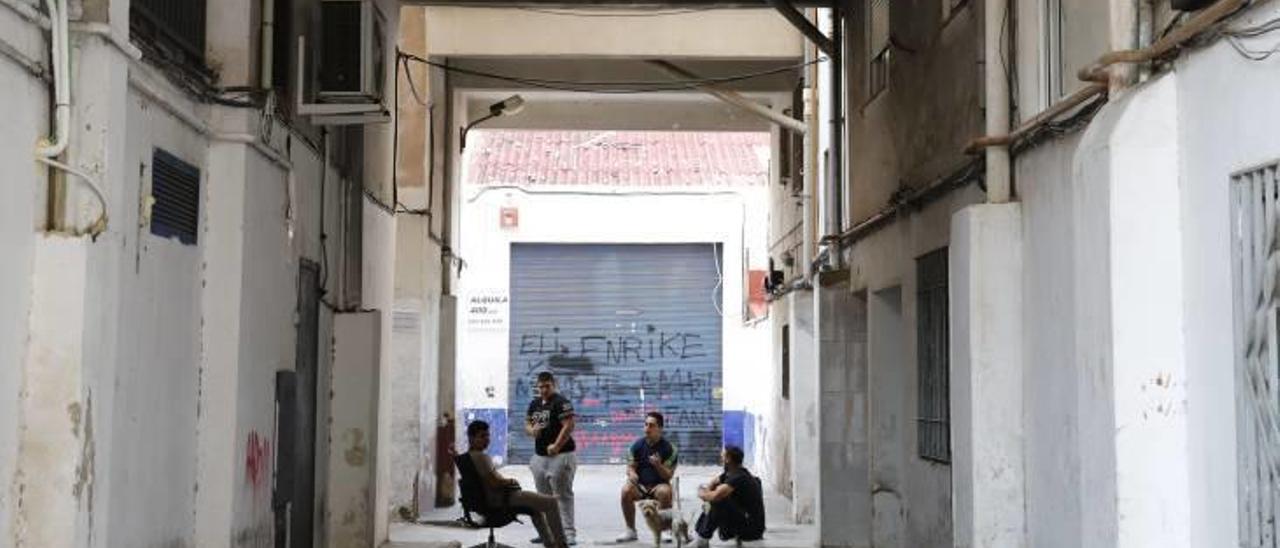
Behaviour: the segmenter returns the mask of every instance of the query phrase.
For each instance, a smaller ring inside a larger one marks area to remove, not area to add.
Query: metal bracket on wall
[[[790,0],[768,0],[769,4],[773,7],[811,42],[829,57],[834,59],[837,55],[833,41],[825,35],[802,13],[794,6]]]

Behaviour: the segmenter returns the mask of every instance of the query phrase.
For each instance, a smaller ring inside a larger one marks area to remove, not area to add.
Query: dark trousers
[[[701,538],[708,539],[718,530],[721,540],[740,539],[746,541],[751,541],[761,539],[764,532],[757,527],[750,527],[748,513],[732,500],[721,501],[709,503],[709,507],[699,516],[694,529]]]

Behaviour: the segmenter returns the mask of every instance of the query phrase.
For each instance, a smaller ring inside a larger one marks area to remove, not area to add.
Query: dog
[[[653,534],[655,548],[661,548],[661,533],[668,530],[672,532],[678,548],[682,548],[686,543],[690,542],[688,530],[688,523],[677,509],[661,509],[657,500],[644,500],[637,503],[641,513]]]
[[[661,548],[661,532],[667,530],[671,531],[676,543],[677,548],[682,548],[686,544],[692,543],[688,532],[689,526],[680,509],[680,502],[678,486],[678,478],[673,478],[672,485],[674,508],[670,509],[662,509],[657,501],[652,499],[639,501],[637,505],[648,526],[653,533],[655,548]]]

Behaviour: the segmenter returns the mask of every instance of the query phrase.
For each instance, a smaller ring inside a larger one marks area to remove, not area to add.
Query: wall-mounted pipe
[[[52,135],[44,140],[37,146],[36,153],[38,157],[50,159],[60,156],[67,148],[70,125],[71,105],[70,90],[71,78],[69,72],[69,51],[68,22],[66,10],[66,0],[44,0],[49,12],[50,25],[52,70],[54,75],[54,129]]]
[[[273,53],[275,26],[274,18],[275,14],[274,0],[262,0],[262,7],[260,37],[260,64],[259,87],[263,90],[271,90],[273,83]]]
[[[711,84],[696,84],[694,87],[725,102],[787,130],[803,135],[808,129],[804,123],[791,117],[772,110],[741,95],[736,92]],[[693,80],[702,80],[699,76],[669,62],[662,60],[648,60],[648,63],[675,77]]]
[[[1054,104],[1037,115],[1021,124],[1017,128],[1010,132],[998,135],[988,135],[974,139],[966,146],[965,153],[974,154],[992,147],[1008,147],[1021,138],[1047,123],[1052,121],[1091,98],[1107,92],[1107,85],[1093,83]]]
[[[1201,11],[1150,46],[1143,48],[1108,52],[1089,65],[1079,70],[1077,75],[1081,80],[1107,84],[1109,79],[1106,69],[1112,65],[1124,63],[1129,64],[1148,62],[1163,56],[1207,29],[1225,17],[1229,16],[1248,4],[1249,0],[1220,0]]]
[[[837,2],[830,10],[831,29],[830,33],[834,54],[830,60],[830,128],[829,169],[826,190],[826,211],[824,233],[824,240],[832,252],[827,253],[829,267],[837,270],[843,267],[843,257],[839,243],[836,239],[843,229],[843,185],[844,181],[843,154],[845,147],[843,128],[844,124],[843,69],[844,65],[843,19],[841,10]]]
[[[1010,86],[1002,60],[1010,58],[1006,49],[1008,28],[1003,19],[1007,14],[1009,0],[984,0],[984,70],[986,106],[985,111],[985,130],[988,135],[1004,136],[1010,132]],[[1011,176],[1011,162],[1008,143],[988,145],[985,150],[987,201],[991,203],[1006,203],[1012,199]]]
[[[801,193],[802,219],[802,241],[801,264],[803,279],[811,283],[814,272],[813,259],[815,253],[817,209],[814,191],[818,181],[817,173],[818,159],[817,147],[819,100],[817,85],[819,70],[816,64],[810,64],[806,69],[805,85],[803,91],[803,119],[808,131],[804,134],[803,179],[803,188]],[[819,47],[815,44],[806,46],[806,61],[817,60]],[[812,10],[813,20],[817,19],[817,10]]]

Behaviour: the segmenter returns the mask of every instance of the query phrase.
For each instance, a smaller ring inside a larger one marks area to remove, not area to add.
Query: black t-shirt
[[[658,442],[650,446],[645,438],[641,437],[630,447],[630,454],[631,462],[635,464],[640,485],[649,488],[669,482],[662,478],[649,460],[651,456],[657,455],[667,468],[674,468],[678,462],[678,454],[674,445],[664,438],[660,438]]]
[[[547,448],[555,442],[564,426],[563,421],[575,415],[572,403],[557,392],[546,403],[539,398],[535,398],[530,404],[527,411],[527,419],[531,421],[535,427],[542,426],[541,430],[535,439],[535,453],[540,456],[547,456]],[[573,452],[576,448],[574,440],[570,434],[559,452],[564,453]]]
[[[737,532],[745,540],[751,540],[762,537],[765,528],[765,514],[762,489],[759,480],[750,474],[747,469],[743,468],[730,472],[725,472],[720,475],[720,482],[730,486],[733,490],[730,499],[735,507],[746,514],[744,530]]]

